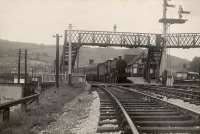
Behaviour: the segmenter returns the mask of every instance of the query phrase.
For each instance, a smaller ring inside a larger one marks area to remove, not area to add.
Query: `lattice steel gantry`
[[[77,56],[80,47],[84,45],[89,46],[109,47],[110,46],[116,47],[137,48],[139,47],[146,48],[149,50],[152,50],[149,48],[158,48],[162,50],[162,48],[200,48],[200,33],[180,33],[166,34],[164,37],[164,34],[142,33],[122,32],[100,31],[87,31],[75,30],[71,30],[72,55],[72,67],[73,65],[74,67]],[[68,35],[69,31],[67,29],[65,32],[65,40],[63,50],[63,62],[62,64],[64,69],[68,64]],[[160,68],[160,63],[158,63],[158,68]],[[159,77],[159,73],[158,76],[156,77]],[[161,54],[162,56],[162,51]],[[148,67],[151,65],[147,66]]]
[[[164,34],[143,33],[122,32],[101,31],[87,31],[73,30],[71,31],[72,35],[72,43],[74,47],[81,45],[95,46],[106,47],[110,46],[131,48],[135,48],[140,47],[146,48],[157,45],[156,41],[160,39],[160,47],[164,47],[164,45],[168,48],[200,48],[200,33],[177,33],[167,34],[164,40]],[[65,36],[66,40],[65,44],[68,44],[68,30],[66,30],[66,32]]]

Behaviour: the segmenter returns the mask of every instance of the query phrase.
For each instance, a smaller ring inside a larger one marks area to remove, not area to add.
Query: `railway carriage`
[[[176,72],[174,78],[174,83],[176,84],[180,84],[183,85],[181,84],[195,85],[199,85],[200,81],[200,77],[199,73],[195,72]]]
[[[199,73],[195,72],[176,72],[175,76],[175,80],[184,80],[182,81],[187,80],[199,80],[200,76]]]

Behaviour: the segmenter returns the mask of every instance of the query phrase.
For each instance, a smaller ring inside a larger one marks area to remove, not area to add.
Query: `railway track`
[[[117,120],[116,121],[115,124],[118,124],[118,131],[116,132],[122,131],[120,132],[130,134],[134,133],[130,131],[130,125],[127,125],[127,119],[122,119],[125,117],[121,115],[119,119],[118,117],[119,115],[115,113],[113,109],[119,109],[119,106],[113,105],[107,100],[103,100],[108,97],[105,97],[108,91],[111,94],[109,98],[112,99],[113,95],[121,104],[126,112],[127,116],[131,121],[134,127],[134,131],[143,134],[200,134],[200,121],[199,116],[186,110],[178,108],[176,106],[168,104],[159,99],[141,92],[135,90],[129,91],[124,88],[110,86],[105,88],[101,87],[98,87],[101,103],[101,114],[99,122],[100,128],[102,123],[102,116],[105,119],[111,117]],[[104,117],[104,113],[110,113],[106,111],[110,110],[112,114],[107,114],[105,118]],[[103,110],[105,105],[110,107],[107,110]],[[104,129],[106,131],[99,131],[99,133],[104,133],[109,132]],[[101,92],[100,89],[104,89]],[[124,123],[126,125],[124,128]]]
[[[185,87],[181,86],[177,86],[176,88],[174,87],[164,87],[157,85],[127,85],[128,86],[126,87],[130,87],[134,89],[136,89],[143,92],[154,93],[158,95],[160,95],[164,97],[164,96],[168,98],[180,99],[186,102],[188,102],[192,104],[199,105],[200,105],[200,90],[196,88]],[[127,86],[125,85],[122,86]]]
[[[110,92],[104,88],[99,88],[98,86],[97,91],[98,92],[100,99],[100,116],[98,125],[97,133],[114,133],[119,134],[123,133],[126,134],[130,133],[130,134],[134,133],[135,134],[139,134],[139,133],[133,123],[122,105],[118,99]]]

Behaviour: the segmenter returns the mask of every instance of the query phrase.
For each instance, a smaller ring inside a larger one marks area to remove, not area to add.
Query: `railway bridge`
[[[164,48],[181,48],[185,49],[194,48],[200,48],[200,33],[175,33],[169,34],[163,35],[165,34],[144,33],[124,32],[99,31],[94,31],[72,30],[65,30],[64,41],[61,66],[63,71],[65,71],[68,65],[68,61],[69,57],[68,58],[69,46],[69,41],[71,42],[72,46],[72,65],[74,68],[75,62],[75,61],[79,62],[79,57],[78,55],[80,47],[84,45],[87,46],[111,47],[115,47],[136,48],[145,48],[148,50],[148,54],[146,64],[145,73],[145,77],[148,81],[150,74],[150,64],[154,61],[157,66],[157,75],[159,78],[159,72],[162,54]]]

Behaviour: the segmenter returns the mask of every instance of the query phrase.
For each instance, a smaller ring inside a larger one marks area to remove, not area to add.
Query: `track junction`
[[[191,110],[185,109],[181,107],[165,101],[161,98],[156,95],[149,93],[153,91],[145,92],[141,88],[146,86],[140,86],[136,85],[136,87],[132,86],[126,87],[127,85],[123,84],[122,85],[118,84],[96,84],[92,83],[92,89],[97,90],[100,97],[100,101],[101,105],[100,110],[99,126],[97,130],[97,133],[117,132],[129,134],[135,134],[139,133],[144,134],[181,134],[200,134],[200,127],[199,114]],[[173,91],[178,93],[178,90]],[[154,89],[154,86],[150,87]],[[174,97],[177,95],[175,93]]]

